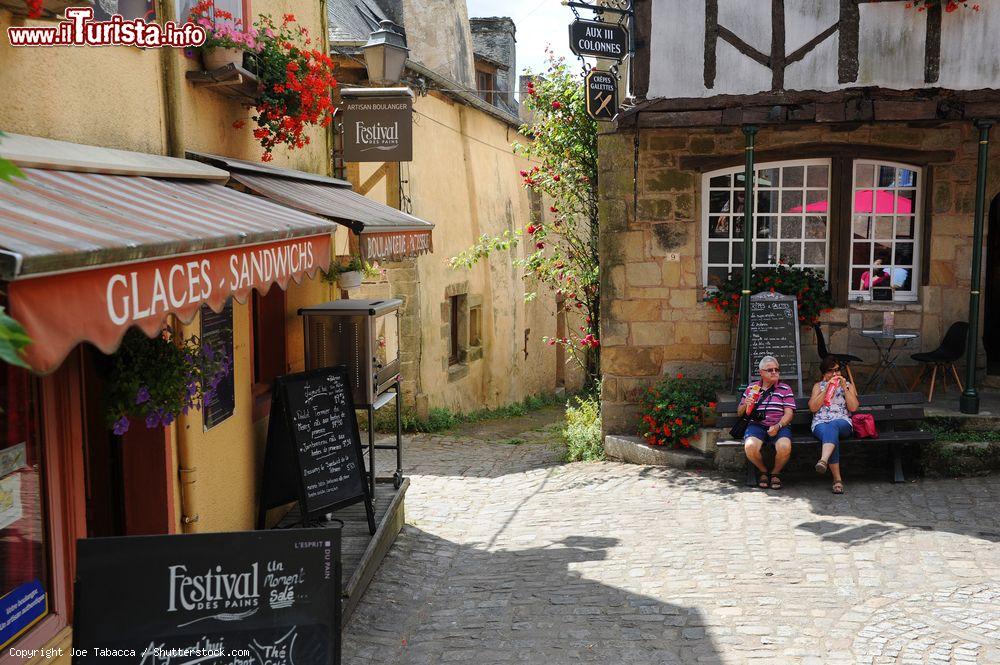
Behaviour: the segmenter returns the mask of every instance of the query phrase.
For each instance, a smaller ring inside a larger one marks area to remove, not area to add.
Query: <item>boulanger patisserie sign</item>
[[[412,99],[408,94],[395,97],[377,97],[345,98],[341,108],[342,115],[344,160],[351,162],[403,162],[412,160]]]

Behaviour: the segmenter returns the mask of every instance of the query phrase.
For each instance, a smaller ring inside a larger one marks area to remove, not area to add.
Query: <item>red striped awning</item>
[[[126,330],[135,324],[151,335],[161,329],[171,314],[188,322],[204,303],[218,312],[231,295],[243,301],[253,288],[265,293],[273,283],[285,289],[291,279],[297,282],[329,264],[333,222],[204,180],[183,180],[26,168],[26,178],[0,183],[0,279],[6,280],[11,311],[35,342],[27,348],[27,361],[40,373],[54,370],[77,343],[90,341],[107,354],[116,349]]]

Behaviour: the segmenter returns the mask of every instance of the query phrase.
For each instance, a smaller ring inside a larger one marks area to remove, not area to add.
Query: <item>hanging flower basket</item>
[[[222,345],[214,347],[194,336],[182,340],[169,327],[164,333],[151,339],[137,329],[130,330],[113,356],[108,385],[106,420],[116,435],[124,435],[130,427],[130,418],[143,420],[149,429],[170,425],[178,416],[199,408],[213,395],[221,381],[232,372],[233,359]]]

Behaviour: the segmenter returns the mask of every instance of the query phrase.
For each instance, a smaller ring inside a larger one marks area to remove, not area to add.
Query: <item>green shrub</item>
[[[575,397],[567,404],[566,413],[566,424],[563,430],[563,435],[567,445],[567,453],[566,457],[568,461],[589,461],[605,459],[601,433],[600,403],[597,394],[583,397]]]

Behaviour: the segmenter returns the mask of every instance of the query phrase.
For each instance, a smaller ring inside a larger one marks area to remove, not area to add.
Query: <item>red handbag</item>
[[[856,413],[852,415],[851,420],[855,438],[863,439],[865,438],[878,439],[878,432],[876,428],[874,418],[871,414],[865,413]]]

